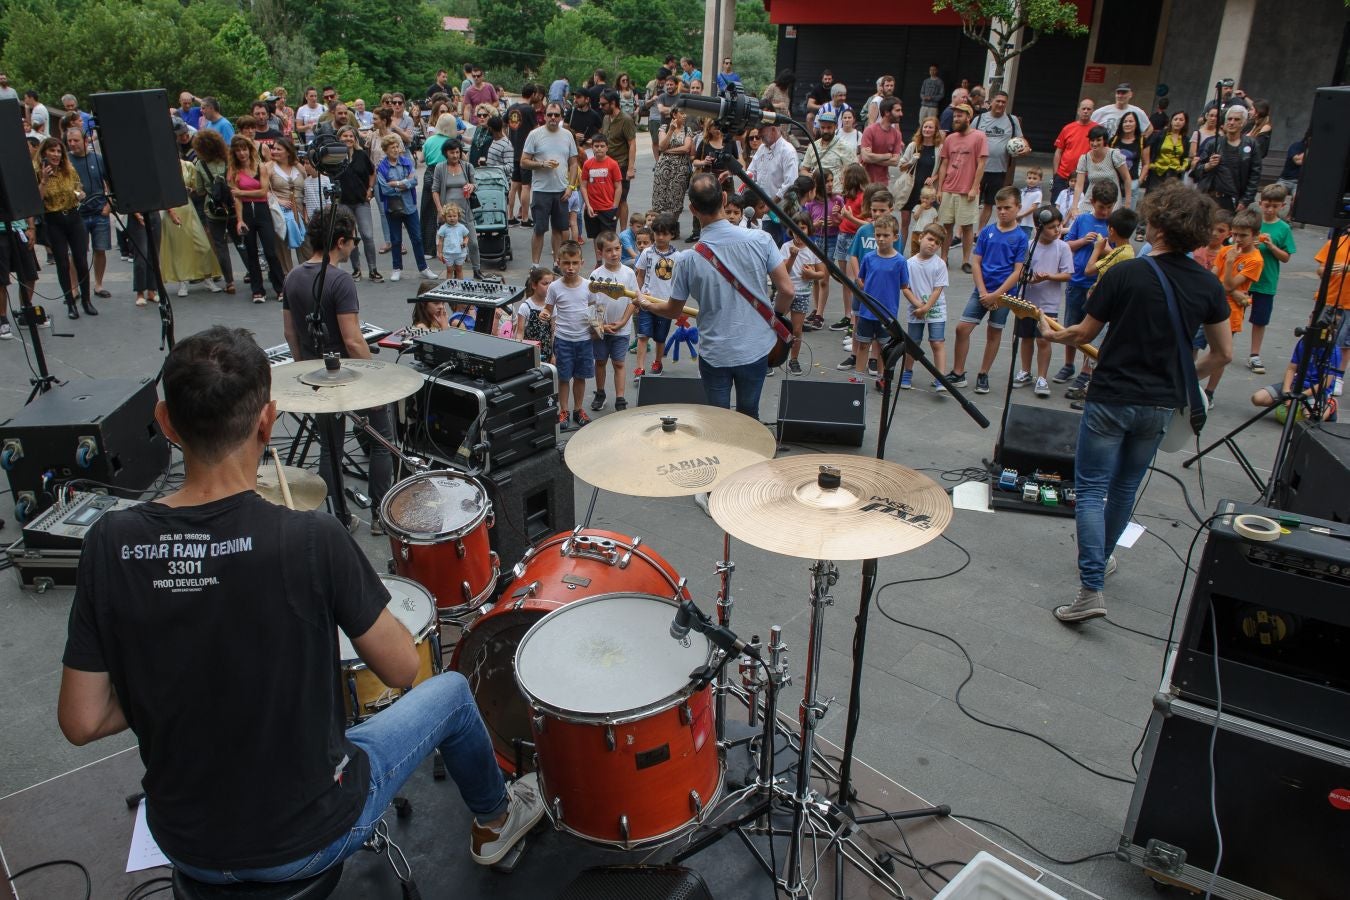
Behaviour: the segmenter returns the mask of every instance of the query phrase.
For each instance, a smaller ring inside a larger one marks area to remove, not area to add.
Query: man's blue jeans
[[[1099,591],[1103,589],[1106,560],[1129,522],[1139,484],[1155,454],[1174,411],[1165,407],[1094,402],[1089,399],[1085,404],[1079,432],[1075,458],[1076,524],[1080,580],[1083,588]]]
[[[700,355],[699,362],[699,371],[707,400],[710,405],[731,409],[731,392],[734,384],[736,395],[736,411],[758,420],[760,395],[767,376],[767,355],[752,363],[729,367],[715,367],[709,364]]]
[[[480,822],[487,822],[505,813],[508,803],[504,780],[493,753],[491,742],[465,678],[452,671],[426,680],[387,709],[346,731],[348,738],[368,755],[370,781],[365,807],[349,832],[314,854],[283,865],[257,869],[214,871],[174,862],[175,867],[196,880],[213,884],[292,881],[312,877],[360,850],[400,788],[433,750],[439,747],[448,770],[468,807]]]

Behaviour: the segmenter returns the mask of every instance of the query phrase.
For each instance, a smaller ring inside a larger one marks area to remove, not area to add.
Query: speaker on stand
[[[1350,86],[1318,88],[1315,95],[1307,147],[1291,214],[1294,221],[1333,228],[1343,228],[1350,224]]]
[[[100,93],[91,96],[98,136],[110,188],[109,199],[115,212],[125,215],[158,215],[160,211],[183,206],[188,200],[179,165],[179,154],[169,115],[170,104],[165,89]],[[158,242],[146,239],[147,263],[151,269],[160,300],[161,332],[161,349],[172,348],[175,342],[173,309],[162,279]]]

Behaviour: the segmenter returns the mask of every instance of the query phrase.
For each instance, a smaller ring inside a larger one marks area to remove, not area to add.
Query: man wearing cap
[[[1106,128],[1110,136],[1114,136],[1120,118],[1127,112],[1135,113],[1144,130],[1141,138],[1147,138],[1153,129],[1147,113],[1142,109],[1130,103],[1133,93],[1131,83],[1123,82],[1116,86],[1114,104],[1098,108],[1091,116],[1091,121]]]
[[[589,145],[590,140],[600,129],[602,122],[601,115],[591,108],[591,95],[585,89],[579,88],[573,93],[573,105],[565,117],[565,125],[575,138],[580,149]]]
[[[849,165],[857,162],[857,156],[851,144],[837,136],[837,119],[834,113],[821,112],[816,119],[820,137],[814,141],[803,158],[801,169],[805,174],[812,174],[819,168],[830,173],[833,177],[836,186],[842,185],[842,172]]]
[[[796,150],[782,135],[777,125],[765,124],[760,127],[761,145],[752,158],[746,173],[776,202],[780,202],[785,192],[799,174],[799,162]],[[763,228],[781,245],[783,233],[782,226],[774,218],[766,218],[762,223]]]
[[[171,123],[180,159],[190,163],[195,162],[197,157],[192,144],[194,133],[190,127],[179,116],[171,116]]]
[[[952,93],[951,105],[943,111],[939,119],[939,128],[945,133],[952,132],[954,111],[957,106],[964,104],[969,106],[970,94],[969,89],[962,87],[957,87]]]
[[[1075,174],[1079,158],[1091,148],[1088,134],[1095,125],[1092,119],[1095,103],[1091,98],[1083,98],[1078,105],[1076,119],[1062,128],[1054,143],[1052,198],[1058,197],[1061,191],[1069,188]]]
[[[959,104],[953,108],[953,127],[939,148],[939,166],[932,180],[940,192],[941,200],[939,220],[947,229],[947,240],[941,257],[946,261],[953,232],[957,226],[961,229],[963,258],[962,271],[968,274],[972,272],[970,261],[973,245],[973,232],[979,209],[979,190],[988,156],[988,142],[984,133],[969,126],[974,113],[968,104]]]

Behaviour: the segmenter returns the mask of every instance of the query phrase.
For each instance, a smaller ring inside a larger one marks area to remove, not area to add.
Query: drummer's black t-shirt
[[[145,764],[148,824],[169,857],[207,869],[240,869],[280,865],[316,852],[348,830],[364,807],[369,777],[367,756],[345,737],[337,663],[337,627],[358,638],[372,626],[390,597],[360,549],[334,517],[323,512],[291,512],[248,491],[201,506],[175,509],[153,502],[107,515],[92,527],[81,556],[63,664],[79,671],[108,672]]]

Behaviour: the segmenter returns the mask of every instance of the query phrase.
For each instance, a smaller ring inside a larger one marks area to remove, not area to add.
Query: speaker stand
[[[159,242],[150,240],[148,228],[146,230],[146,244],[153,278],[159,293],[159,308],[161,323],[161,350],[172,350],[175,345],[174,314],[170,297],[163,280],[159,256]],[[155,210],[142,215],[160,215]]]
[[[39,326],[41,315],[32,302],[32,283],[26,284],[16,276],[15,281],[19,294],[19,309],[15,316],[17,327],[28,327],[38,373],[30,379],[31,389],[24,405],[30,404],[38,397],[60,384],[59,380],[49,372],[41,340]],[[0,219],[6,223],[6,237],[10,245],[10,258],[16,261],[20,259],[22,248],[17,234],[12,227],[14,220],[7,207],[0,215]],[[6,315],[12,310],[6,309]]]

